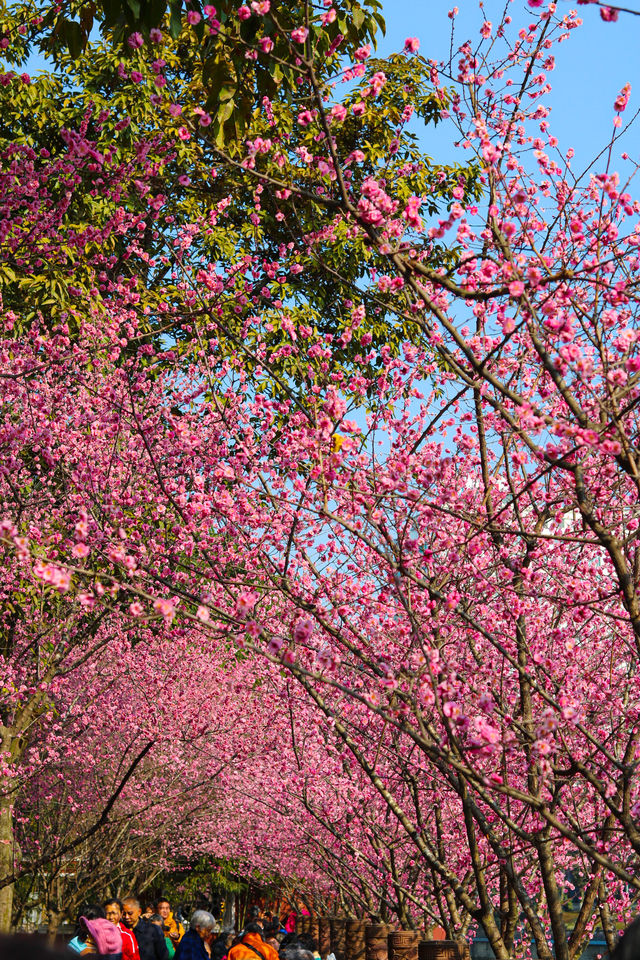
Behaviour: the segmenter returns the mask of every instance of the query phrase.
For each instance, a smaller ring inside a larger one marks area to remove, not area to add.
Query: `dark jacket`
[[[140,960],[169,960],[168,952],[165,942],[164,936],[160,927],[142,918],[140,918],[132,931],[137,941],[140,956]]]
[[[209,960],[209,956],[207,953],[202,939],[196,930],[189,929],[185,934],[177,946],[174,960]]]

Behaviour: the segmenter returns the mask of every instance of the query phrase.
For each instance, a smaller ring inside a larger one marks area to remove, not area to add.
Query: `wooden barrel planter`
[[[388,960],[418,960],[418,947],[421,937],[419,931],[409,930],[400,930],[389,933],[388,938]]]
[[[468,943],[460,941],[450,940],[424,940],[419,943],[418,950],[419,960],[470,960],[470,949]]]
[[[346,934],[346,918],[342,917],[332,917],[330,921],[331,931],[331,950],[337,960],[345,960]]]
[[[388,960],[388,936],[390,932],[389,926],[382,924],[367,924],[365,927],[365,960]]]
[[[346,960],[365,960],[365,932],[366,922],[363,920],[358,920],[348,919],[346,923],[345,944],[345,956]]]
[[[330,918],[322,915],[318,920],[318,950],[322,959],[325,960],[331,951],[331,933]]]

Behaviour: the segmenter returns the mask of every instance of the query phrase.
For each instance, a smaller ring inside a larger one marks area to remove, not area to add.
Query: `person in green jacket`
[[[164,929],[164,922],[162,916],[159,914],[153,914],[150,918],[150,922],[160,927],[163,933],[167,949],[169,956],[169,960],[173,960],[176,950],[174,942]]]

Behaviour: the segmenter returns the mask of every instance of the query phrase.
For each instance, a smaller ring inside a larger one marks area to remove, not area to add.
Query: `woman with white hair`
[[[216,922],[214,918],[209,912],[202,910],[196,910],[191,918],[189,930],[184,935],[177,947],[174,960],[210,960],[211,952],[211,946],[216,930]]]

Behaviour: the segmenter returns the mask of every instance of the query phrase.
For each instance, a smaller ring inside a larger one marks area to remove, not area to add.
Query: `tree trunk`
[[[0,878],[12,874],[14,867],[14,845],[13,822],[13,810],[9,798],[0,798]],[[11,932],[13,899],[13,883],[0,888],[0,933],[6,933]]]
[[[54,945],[56,941],[57,932],[64,914],[59,910],[49,909],[47,919],[47,940],[50,946]]]

